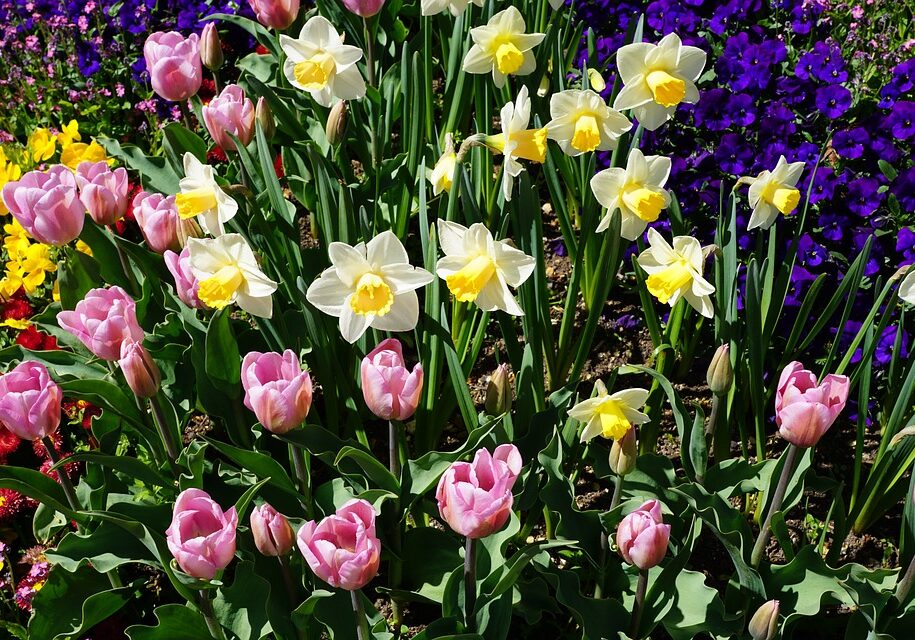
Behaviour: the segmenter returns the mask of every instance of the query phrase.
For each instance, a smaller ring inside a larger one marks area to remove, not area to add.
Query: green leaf
[[[199,640],[212,637],[201,614],[186,605],[169,604],[155,608],[155,615],[159,623],[154,626],[147,626],[135,625],[127,628],[126,632],[130,640]]]
[[[213,607],[216,618],[222,626],[230,630],[240,638],[253,640],[257,640],[269,633],[267,614],[265,604],[272,592],[271,584],[255,573],[254,564],[250,562],[241,562],[236,565],[234,582],[229,588],[219,588],[213,602]]]
[[[67,499],[60,485],[51,478],[37,470],[0,464],[0,487],[15,490],[44,504],[64,514],[69,518],[81,522],[85,522],[85,515],[74,512],[67,505]]]
[[[332,466],[338,467],[341,462],[347,459],[352,459],[364,470],[367,476],[377,487],[396,494],[400,493],[400,483],[382,463],[372,454],[363,449],[351,446],[346,446],[340,450]]]
[[[413,549],[423,549],[423,553],[405,553],[403,559],[403,587],[413,589],[407,594],[416,599],[420,599],[433,603],[442,602],[447,581],[450,574],[464,563],[457,546],[454,541],[454,536],[443,531],[429,527],[407,529],[403,539],[403,548],[408,550]]]
[[[208,444],[230,459],[241,468],[256,475],[261,480],[269,480],[269,484],[298,497],[298,492],[283,466],[271,457],[259,452],[239,448],[214,439],[207,439]]]
[[[88,560],[99,573],[105,573],[124,564],[136,562],[152,565],[157,564],[157,558],[141,543],[134,536],[125,536],[123,529],[110,522],[102,522],[95,530],[87,534],[68,533],[55,548],[45,552],[51,562],[70,572],[76,572],[80,565]]]
[[[132,479],[136,479],[149,485],[170,489],[174,487],[174,482],[164,476],[155,469],[136,458],[128,456],[117,456],[88,451],[83,451],[72,454],[65,460],[51,467],[55,469],[66,462],[82,462],[93,463],[119,471]]]
[[[230,309],[226,308],[216,313],[211,319],[206,336],[206,349],[205,372],[207,377],[214,382],[217,387],[232,398],[238,397],[240,391],[239,387],[240,379],[240,362],[239,349],[231,325]]]

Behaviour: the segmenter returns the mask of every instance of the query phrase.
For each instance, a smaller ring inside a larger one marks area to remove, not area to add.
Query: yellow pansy
[[[69,123],[61,125],[61,130],[57,137],[62,148],[69,146],[72,142],[77,142],[81,140],[81,136],[79,132],[79,126],[76,120],[71,119]]]
[[[104,161],[109,162],[108,158],[103,147],[93,140],[88,144],[80,142],[75,142],[68,145],[61,151],[61,163],[73,170],[83,161],[94,162]]]
[[[0,323],[2,325],[19,331],[28,329],[32,324],[29,320],[25,319],[7,319]]]
[[[8,182],[19,180],[22,174],[21,167],[11,161],[7,160],[5,153],[0,148],[0,190]],[[0,215],[5,215],[10,212],[1,197],[0,200]]]
[[[24,275],[23,280],[23,286],[29,295],[39,288],[44,283],[47,273],[56,271],[57,265],[50,258],[50,246],[36,243],[29,246],[27,250],[20,257],[18,263]]]
[[[8,273],[0,280],[0,298],[5,299],[11,298],[21,287],[21,279]]]
[[[3,230],[6,235],[4,239],[4,247],[10,259],[18,259],[19,256],[28,249],[30,242],[28,234],[26,231],[14,217],[10,223],[4,225]]]
[[[47,160],[53,156],[56,150],[57,136],[51,133],[50,129],[44,128],[39,128],[32,132],[28,140],[28,146],[32,159],[35,163]]]

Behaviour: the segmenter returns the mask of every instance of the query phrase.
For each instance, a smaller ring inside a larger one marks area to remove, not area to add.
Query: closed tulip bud
[[[618,528],[616,539],[619,550],[625,561],[643,570],[649,569],[659,564],[667,552],[671,525],[663,524],[660,501],[654,500],[649,500],[622,520]]]
[[[32,440],[48,436],[56,431],[60,421],[63,394],[60,388],[51,378],[49,373],[43,364],[32,361],[25,361],[0,377],[0,425],[5,426],[13,434],[24,440]]]
[[[347,126],[348,114],[348,103],[344,100],[339,100],[332,108],[327,119],[325,132],[328,140],[332,145],[339,145],[345,138],[345,134]]]
[[[177,32],[156,32],[149,36],[144,45],[144,56],[152,87],[156,94],[166,100],[176,102],[187,100],[199,91],[202,81],[202,72],[199,48],[199,35],[193,34],[186,38]]]
[[[159,369],[149,353],[140,342],[125,339],[121,344],[121,356],[118,362],[129,386],[138,398],[149,398],[155,396],[159,389],[161,379]]]
[[[376,534],[374,507],[363,499],[352,499],[333,514],[323,519],[320,523],[313,521],[306,522],[300,529],[297,536],[297,544],[310,568],[319,578],[333,587],[353,591],[361,588],[370,582],[377,574],[380,562],[381,543]]]
[[[361,17],[366,18],[376,15],[382,8],[384,4],[384,0],[342,0],[345,7],[353,13]]]
[[[263,353],[257,352],[249,352],[243,360],[241,368],[241,379],[245,393],[244,405],[253,412],[266,430],[278,434],[283,434],[300,425],[305,419],[311,406],[313,389],[309,373],[302,370],[299,360],[294,352],[288,349],[281,354],[274,352]]]
[[[124,168],[118,168],[112,171],[104,160],[96,163],[88,162],[83,162],[78,165],[74,176],[78,185],[81,201],[92,218],[98,225],[111,225],[124,216],[129,205],[128,196],[129,186],[127,172]]]
[[[270,140],[274,137],[276,130],[275,120],[271,109],[263,96],[258,98],[255,111],[256,119],[260,126],[266,139]]]
[[[218,572],[226,568],[234,557],[236,549],[237,512],[234,506],[225,512],[205,491],[191,488],[180,493],[175,504],[171,524],[166,531],[167,545],[182,571],[195,578],[206,580],[212,580]]]
[[[178,227],[182,222],[175,204],[175,196],[166,196],[157,193],[151,194],[141,190],[134,198],[132,202],[132,211],[142,234],[149,248],[158,253],[164,253],[168,250],[179,250],[181,247],[178,236]]]
[[[204,122],[208,131],[218,146],[227,151],[236,151],[236,144],[230,135],[235,136],[242,145],[246,146],[254,136],[255,107],[251,100],[247,98],[243,89],[239,85],[229,84],[223,90],[201,109]]]
[[[291,25],[297,17],[300,6],[300,0],[247,0],[255,14],[257,19],[262,25],[279,30],[285,29]]]
[[[113,286],[109,288],[91,289],[72,311],[62,311],[56,316],[60,327],[80,340],[91,353],[104,360],[115,361],[120,359],[122,343],[126,340],[140,342],[144,339],[144,333],[137,320],[135,302],[121,287]]]
[[[221,42],[215,23],[209,22],[204,27],[200,39],[199,47],[201,60],[204,66],[210,70],[215,72],[223,65],[224,59]]]
[[[850,382],[848,376],[829,374],[818,385],[816,376],[796,361],[789,364],[783,371],[780,377],[775,400],[776,423],[779,428],[779,435],[796,446],[804,448],[814,446],[831,426],[844,408],[848,396]]]
[[[295,534],[287,519],[270,505],[265,503],[254,508],[250,518],[250,525],[255,544],[260,553],[266,556],[283,556],[289,553],[295,540]]]
[[[707,371],[707,384],[714,395],[721,396],[726,395],[732,386],[733,380],[733,370],[730,360],[728,344],[723,344],[716,351]]]
[[[770,600],[761,605],[749,622],[748,631],[753,640],[773,640],[777,632],[779,619],[779,600]]]
[[[635,428],[630,428],[622,438],[613,440],[609,457],[609,463],[612,470],[619,476],[625,476],[635,469],[638,455]]]
[[[485,409],[488,414],[493,415],[500,415],[511,410],[512,403],[512,387],[508,367],[504,364],[500,364],[491,376],[487,387],[485,399]]]
[[[423,368],[418,362],[411,371],[406,367],[401,344],[397,339],[389,338],[378,344],[361,362],[361,379],[364,398],[367,405],[374,414],[382,419],[404,421],[410,418],[416,411],[422,390],[423,380]]]

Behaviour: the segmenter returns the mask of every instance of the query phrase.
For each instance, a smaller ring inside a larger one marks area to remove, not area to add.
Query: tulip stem
[[[284,555],[279,555],[277,557],[285,585],[289,594],[290,600],[293,608],[297,607],[298,603],[298,590],[292,578],[289,566],[288,558]]]
[[[313,502],[311,490],[310,473],[310,457],[307,451],[300,447],[290,443],[289,446],[290,455],[293,463],[295,474],[299,484],[299,488],[302,495],[307,518],[311,520],[313,511]]]
[[[157,428],[166,450],[170,466],[174,474],[177,474],[178,470],[176,462],[179,456],[178,448],[172,431],[169,427],[165,417],[161,402],[157,393],[149,398],[150,408]]]
[[[790,443],[784,457],[784,462],[778,484],[760,530],[751,555],[751,566],[755,568],[761,561],[767,546],[770,535],[771,523],[775,513],[780,510],[786,491],[788,482],[793,472],[798,449],[796,445]]]
[[[477,541],[473,538],[467,537],[465,547],[464,570],[465,602],[465,625],[470,632],[475,631],[476,583],[476,563]]]
[[[371,630],[368,624],[361,597],[361,593],[357,590],[350,591],[353,609],[356,620],[357,636],[359,640],[370,640],[372,636]]]
[[[208,629],[212,637],[218,640],[226,640],[225,634],[221,626],[216,619],[210,598],[205,591],[198,591],[198,602],[199,608],[205,620]]]
[[[389,468],[391,473],[399,482],[401,474],[401,464],[399,452],[399,441],[400,431],[399,424],[394,420],[389,420]]]
[[[80,511],[81,507],[79,503],[73,486],[65,470],[63,465],[57,468],[57,473],[59,481],[71,509],[76,512]],[[53,465],[57,465],[61,459],[57,454],[52,440],[48,435],[42,438],[47,454]]]
[[[193,131],[191,114],[186,101],[179,101],[179,107],[183,117],[184,125],[188,130]]]
[[[644,607],[644,602],[647,589],[648,577],[648,569],[640,570],[637,584],[636,595],[633,614],[632,625],[629,634],[632,638],[638,638],[639,629]]]
[[[129,261],[121,246],[117,241],[117,234],[114,225],[110,225],[109,230],[112,235],[112,241],[116,248],[121,266],[128,281],[131,294],[135,296],[140,296],[142,292],[137,282]]]
[[[904,604],[908,596],[915,578],[915,557],[914,555],[904,575],[898,584],[894,596],[898,603]]]

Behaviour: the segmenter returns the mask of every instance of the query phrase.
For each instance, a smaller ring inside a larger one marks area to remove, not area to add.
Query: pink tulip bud
[[[222,92],[202,108],[203,119],[207,129],[217,145],[226,151],[234,151],[236,147],[235,143],[228,134],[234,134],[245,147],[251,140],[254,132],[255,112],[255,107],[252,101],[246,97],[243,89],[239,85],[232,84],[225,87]]]
[[[361,17],[366,18],[376,15],[382,8],[384,4],[384,0],[342,0],[346,8],[351,12]]]
[[[136,303],[120,286],[105,288],[91,289],[73,311],[62,311],[58,313],[57,318],[60,327],[78,338],[93,354],[104,360],[115,361],[121,358],[121,343],[126,340],[141,342],[144,338],[144,333],[136,318]]]
[[[46,437],[55,432],[60,422],[61,412],[62,392],[59,386],[53,381],[44,365],[33,361],[24,361],[7,373],[0,376],[0,423],[18,437],[27,440]]]
[[[77,238],[82,230],[85,217],[85,207],[79,198],[75,176],[69,169],[62,165],[55,165],[46,172],[31,171],[22,176],[21,180],[9,182],[3,186],[2,193],[4,204],[20,224],[33,238],[42,243],[57,246],[62,246]]]
[[[204,303],[198,298],[199,281],[193,273],[191,266],[189,249],[185,247],[180,254],[170,251],[165,252],[164,257],[166,265],[175,280],[175,288],[179,299],[191,308],[200,309],[205,308]]]
[[[439,481],[436,494],[440,514],[454,531],[464,536],[476,539],[488,536],[502,528],[509,518],[513,502],[512,488],[523,466],[520,453],[513,444],[504,444],[497,447],[492,454],[486,449],[478,449],[472,463],[459,461],[454,463],[448,468]]]
[[[286,350],[282,354],[273,352],[264,353],[256,352],[249,352],[243,360],[241,370],[241,379],[245,392],[244,405],[253,411],[265,429],[273,433],[283,434],[303,423],[311,406],[312,396],[312,383],[308,371],[303,371],[294,351]]]
[[[300,0],[248,0],[249,4],[256,15],[257,20],[266,27],[281,30],[285,29],[293,23],[299,12]]]
[[[416,364],[411,373],[406,367],[401,344],[397,339],[391,338],[383,341],[362,360],[361,367],[362,390],[366,404],[375,415],[382,419],[403,421],[409,419],[415,412],[420,399],[423,381],[423,370],[421,364]]]
[[[180,219],[175,202],[175,196],[167,196],[157,193],[151,194],[141,190],[134,198],[132,202],[132,210],[141,232],[149,248],[156,253],[163,253],[167,250],[178,251],[181,247],[179,239],[178,230]]]
[[[158,367],[149,353],[141,343],[130,340],[124,340],[121,344],[121,355],[119,363],[128,385],[138,398],[149,398],[155,396],[158,392],[160,384],[160,373]]]
[[[197,33],[185,38],[179,33],[173,32],[155,32],[148,37],[144,45],[144,53],[147,69],[150,75],[153,90],[165,100],[178,102],[187,100],[199,91],[202,81],[202,68],[199,50],[199,39]]]
[[[222,65],[224,61],[222,46],[216,26],[214,22],[208,22],[204,27],[201,35],[199,45],[201,61],[203,65],[212,71],[218,70]]]
[[[325,518],[319,523],[312,521],[305,523],[299,531],[297,537],[298,547],[313,572],[322,580],[334,587],[353,591],[361,588],[370,582],[378,572],[381,546],[375,530],[375,511],[370,503],[361,499],[353,499],[342,506],[336,513]]]
[[[250,519],[250,526],[257,549],[265,556],[283,556],[289,553],[293,546],[295,534],[287,519],[270,505],[265,503],[253,509]]]
[[[775,400],[776,422],[779,428],[779,435],[791,443],[801,448],[814,446],[831,426],[844,408],[848,396],[850,383],[847,376],[830,374],[818,385],[816,377],[811,371],[804,369],[800,362],[795,361],[789,364],[783,371],[780,377]]]
[[[107,162],[102,161],[94,163],[84,161],[78,165],[75,176],[80,195],[80,199],[91,217],[97,224],[105,226],[111,225],[126,214],[128,203],[128,178],[126,169],[118,168],[113,171],[109,169]]]
[[[665,555],[668,547],[670,531],[670,525],[663,524],[660,501],[650,500],[622,519],[617,531],[617,545],[621,554],[626,562],[644,570],[651,568],[659,564]]]
[[[207,493],[199,489],[187,489],[180,493],[174,506],[172,522],[166,531],[168,547],[183,572],[197,579],[211,580],[230,563],[234,556],[236,549],[237,512],[234,506],[225,512]]]
[[[748,626],[748,632],[753,640],[772,640],[775,638],[778,628],[780,606],[778,600],[769,600],[759,607],[751,619]]]

